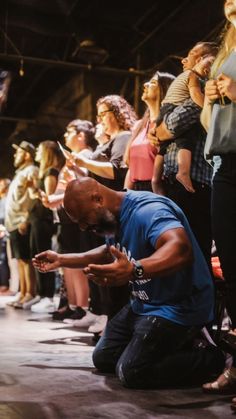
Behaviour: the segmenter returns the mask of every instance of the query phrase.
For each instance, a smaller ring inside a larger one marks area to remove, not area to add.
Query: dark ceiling
[[[29,128],[35,121],[44,108],[44,104],[71,80],[82,74],[88,78],[92,90],[101,84],[99,95],[103,94],[102,87],[107,85],[103,93],[123,93],[129,101],[137,106],[137,90],[139,83],[155,69],[167,70],[177,74],[181,68],[179,61],[176,57],[183,56],[199,40],[216,40],[218,35],[224,24],[223,9],[223,0],[145,0],[141,2],[136,1],[74,0],[2,0],[0,14],[0,68],[10,70],[11,80],[7,102],[0,116],[1,156],[9,153],[11,143],[22,126],[27,127],[23,135],[32,136],[35,142],[35,132]],[[75,116],[75,103],[71,103],[68,109],[55,107],[54,114],[60,114],[63,121],[53,132],[55,136],[61,135],[62,127],[66,121]],[[9,167],[1,163],[0,176],[9,172]],[[68,91],[63,100],[70,102]],[[53,135],[46,130],[42,135]]]

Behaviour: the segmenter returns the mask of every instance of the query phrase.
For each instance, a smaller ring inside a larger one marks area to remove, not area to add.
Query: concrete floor
[[[193,418],[222,419],[235,417],[230,408],[231,396],[205,395],[200,388],[147,391],[139,390],[130,390],[122,388],[115,377],[99,375],[93,367],[91,355],[93,350],[92,335],[59,322],[52,322],[50,316],[38,314],[6,307],[0,310],[0,355],[1,359],[0,382],[0,419],[90,419],[94,418],[105,419],[150,419],[157,418],[162,419]],[[0,297],[0,305],[4,305],[7,297]]]

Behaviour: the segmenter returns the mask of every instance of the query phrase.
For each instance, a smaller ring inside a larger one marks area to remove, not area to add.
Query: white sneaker
[[[33,305],[37,303],[41,300],[41,297],[39,295],[35,295],[37,296],[31,298],[31,299],[26,302],[23,303],[23,309],[30,309],[32,306]]]
[[[98,317],[98,316],[89,311],[87,311],[85,316],[81,319],[76,320],[70,319],[64,319],[63,322],[71,325],[74,327],[79,327],[86,328],[90,326],[91,324],[95,323]]]
[[[105,315],[99,315],[95,323],[91,325],[88,329],[88,332],[95,333],[100,333],[105,329],[108,319],[109,318]]]
[[[53,302],[52,299],[48,298],[49,297],[44,297],[37,303],[32,305],[31,310],[32,312],[41,313],[47,313],[50,311],[56,310]]]
[[[7,303],[8,306],[14,306],[14,303],[20,302],[20,300],[21,300],[25,297],[19,292],[18,292],[13,299],[12,299],[8,302]]]

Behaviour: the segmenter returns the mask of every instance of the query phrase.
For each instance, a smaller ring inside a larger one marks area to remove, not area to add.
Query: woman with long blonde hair
[[[36,150],[35,161],[39,163],[39,179],[34,181],[35,201],[33,207],[30,213],[30,243],[32,258],[35,254],[52,247],[52,237],[55,233],[55,225],[53,219],[53,212],[49,209],[44,207],[40,198],[40,192],[42,191],[49,195],[54,193],[57,183],[58,175],[64,161],[62,154],[56,142],[47,140],[40,143]],[[50,272],[45,275],[37,271],[37,297],[29,301],[26,308],[31,308],[32,311],[37,312],[46,312],[54,310],[53,298],[55,290],[55,272]]]
[[[214,159],[218,159],[217,169],[214,169],[212,199],[212,220],[213,234],[225,281],[226,289],[226,307],[232,323],[232,328],[228,334],[224,338],[226,343],[229,342],[236,344],[236,273],[235,264],[236,230],[235,216],[236,212],[236,156],[235,147],[232,146],[231,151],[220,151],[218,146],[218,153],[208,151],[208,158]],[[226,0],[224,4],[225,15],[228,21],[226,29],[222,41],[221,47],[212,68],[212,78],[207,82],[205,92],[206,97],[202,117],[202,121],[205,127],[209,129],[206,144],[213,143],[220,139],[223,145],[227,139],[232,137],[232,145],[235,141],[236,99],[236,0]],[[204,390],[210,392],[223,392],[236,388],[236,355],[233,358],[233,366],[225,371],[215,382],[204,384]],[[234,407],[236,410],[236,398],[234,401]]]

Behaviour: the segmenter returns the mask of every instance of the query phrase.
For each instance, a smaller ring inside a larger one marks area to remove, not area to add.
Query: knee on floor
[[[93,363],[97,370],[103,373],[114,373],[115,371],[115,365],[112,364],[108,362],[104,353],[102,350],[97,350],[95,349],[92,356],[93,360]]]
[[[139,374],[137,369],[121,362],[120,361],[117,365],[116,370],[116,374],[119,379],[119,380],[124,387],[131,388],[142,388],[143,384],[142,379],[140,382]]]

